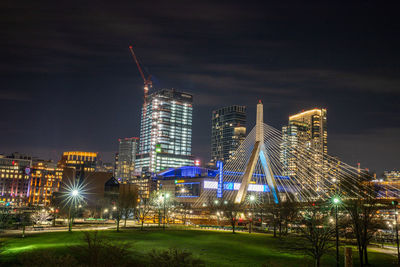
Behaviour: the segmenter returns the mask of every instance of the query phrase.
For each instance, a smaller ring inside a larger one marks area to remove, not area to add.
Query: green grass
[[[146,231],[132,230],[124,230],[119,233],[112,231],[102,231],[101,234],[104,238],[118,242],[125,242],[131,244],[132,255],[140,256],[147,253],[153,249],[157,250],[162,249],[175,248],[187,250],[193,253],[194,256],[202,259],[206,262],[207,266],[260,266],[265,263],[268,266],[308,266],[312,265],[312,259],[302,254],[296,254],[282,247],[283,241],[265,234],[255,234],[241,233],[233,234],[228,232],[190,230],[174,230],[170,229],[165,231],[159,230],[150,230]],[[1,255],[3,261],[9,262],[15,262],[18,254],[29,251],[45,249],[59,253],[68,253],[68,246],[72,246],[82,242],[82,233],[76,231],[71,233],[66,232],[50,233],[43,233],[31,235],[23,239],[18,237],[9,238],[5,248]],[[393,256],[374,252],[370,252],[369,256],[372,266],[394,266],[395,259]],[[322,262],[322,266],[335,266],[334,254],[323,256]],[[357,265],[357,254],[354,248],[354,261]],[[290,243],[290,239],[286,239],[286,244]]]

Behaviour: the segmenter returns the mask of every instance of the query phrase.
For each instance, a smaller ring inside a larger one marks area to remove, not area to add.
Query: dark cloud
[[[212,109],[231,104],[248,105],[248,128],[254,124],[255,104],[259,98],[265,102],[266,121],[279,129],[287,120],[288,116],[303,109],[318,107],[328,107],[329,143],[330,151],[350,162],[363,161],[372,169],[393,168],[389,157],[396,158],[394,150],[388,149],[387,158],[379,156],[381,139],[372,133],[384,131],[385,140],[396,142],[397,130],[400,126],[400,81],[399,77],[400,61],[397,7],[375,1],[340,3],[285,1],[276,3],[261,1],[136,1],[82,1],[76,6],[68,2],[40,1],[1,1],[0,6],[0,19],[3,26],[0,30],[0,112],[0,146],[3,153],[18,150],[53,158],[65,149],[84,149],[102,152],[108,161],[117,148],[116,141],[119,137],[138,135],[142,96],[142,82],[127,47],[132,43],[145,69],[153,75],[155,88],[171,87],[194,94],[193,152],[205,161],[209,159],[210,119]],[[362,142],[371,143],[368,160]],[[391,145],[386,141],[381,141],[384,146]]]

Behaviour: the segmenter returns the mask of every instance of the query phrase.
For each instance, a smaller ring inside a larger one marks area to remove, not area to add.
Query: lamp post
[[[398,227],[397,222],[398,224],[397,217],[397,212],[398,214],[397,209],[398,201],[394,201],[396,200],[392,201],[393,206],[394,204],[395,216],[395,223],[396,239],[397,250],[398,262],[399,266],[400,264],[400,257],[399,240],[398,231]]]
[[[169,194],[167,193],[163,194],[165,193],[162,194],[163,200],[163,206],[164,212],[163,216],[164,214],[163,218],[164,216],[163,226],[163,230],[165,230],[166,216],[166,199],[170,198],[169,197]]]
[[[79,197],[80,192],[76,189],[72,189],[70,192],[70,196],[72,201],[71,202],[69,208],[69,214],[68,218],[69,222],[69,226],[68,231],[70,232],[72,231],[72,227],[71,210],[72,206],[76,204],[76,202]]]
[[[254,203],[256,199],[254,195],[251,195],[249,198],[249,200],[251,207],[252,210],[250,218],[249,233],[253,232],[252,231],[253,218],[254,210]]]
[[[335,222],[336,240],[336,263],[337,267],[339,267],[339,239],[338,222],[338,205],[339,205],[341,201],[339,197],[334,197],[333,199],[333,203],[335,206]]]

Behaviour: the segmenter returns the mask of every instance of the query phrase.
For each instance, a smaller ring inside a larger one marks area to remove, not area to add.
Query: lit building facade
[[[4,157],[0,159],[0,205],[6,205],[19,206],[25,204],[30,194],[30,184],[31,160],[25,159],[20,159],[8,158]]]
[[[140,176],[136,176],[128,181],[122,183],[125,184],[129,184],[136,185],[138,189],[138,193],[140,198],[145,199],[149,199],[150,197],[151,192],[156,191],[158,190],[159,186],[159,181],[150,176],[144,174]]]
[[[215,164],[218,161],[222,161],[224,162],[230,158],[234,153],[246,136],[246,106],[233,105],[216,110],[213,111],[212,116],[212,123],[211,146],[211,162]]]
[[[326,167],[326,158],[323,156],[327,154],[327,109],[312,109],[294,115],[289,117],[289,125],[282,127],[282,141],[280,159],[284,171],[283,175],[296,176],[298,180],[304,181],[304,184],[313,184],[319,190],[322,176],[328,171]]]
[[[62,158],[59,162],[58,167],[62,168],[67,167],[75,169],[75,175],[74,175],[77,180],[83,181],[88,174],[95,172],[96,168],[98,152],[94,152],[70,151],[69,151],[63,153]]]
[[[30,184],[30,194],[28,200],[30,204],[35,205],[39,205],[46,206],[50,204],[53,194],[59,190],[62,181],[63,173],[63,169],[58,167],[54,163],[50,162],[43,161],[39,161],[33,163],[30,174],[31,175]]]
[[[396,170],[391,170],[393,171],[385,171],[384,173],[384,177],[385,181],[398,182],[400,182],[400,171]]]
[[[123,138],[118,140],[119,142],[118,161],[116,166],[115,177],[117,179],[120,181],[125,181],[134,178],[135,166],[136,155],[138,152],[138,144],[139,138],[135,137],[130,138]]]
[[[158,172],[167,168],[189,165],[193,165],[192,148],[192,103],[193,99],[192,95],[170,89],[163,89],[148,96],[142,108],[142,115],[140,136],[139,151],[136,157],[135,169],[139,172],[144,173],[153,173]]]

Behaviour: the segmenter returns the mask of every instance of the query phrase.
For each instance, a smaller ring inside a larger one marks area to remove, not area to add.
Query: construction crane
[[[148,92],[151,87],[152,89],[152,85],[151,76],[150,74],[146,80],[146,78],[138,60],[133,50],[133,46],[131,45],[130,44],[129,48],[135,62],[137,66],[141,76],[144,82],[144,103],[146,103],[147,99]]]

